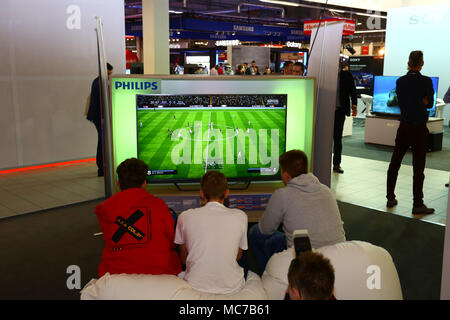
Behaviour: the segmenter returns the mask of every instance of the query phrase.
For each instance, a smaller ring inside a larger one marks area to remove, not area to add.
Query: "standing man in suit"
[[[353,76],[348,70],[349,69],[348,64],[341,59],[340,62],[340,70],[338,76],[338,83],[336,99],[336,106],[334,122],[333,145],[334,145],[333,154],[333,172],[340,173],[344,173],[344,170],[340,167],[342,151],[342,139],[343,129],[346,117],[346,116],[350,116],[350,109],[352,110],[352,114],[356,116],[357,104],[357,96]]]
[[[432,214],[435,210],[431,208],[427,208],[423,201],[423,193],[424,171],[428,146],[428,138],[429,132],[426,126],[430,112],[426,109],[433,106],[434,92],[432,81],[429,77],[423,76],[420,72],[424,64],[422,51],[412,51],[409,56],[408,67],[408,73],[397,80],[396,85],[396,92],[400,109],[400,122],[395,141],[395,145],[387,175],[387,193],[386,195],[388,208],[394,207],[398,202],[394,193],[399,169],[403,158],[407,150],[411,145],[413,160],[413,205],[412,214]]]
[[[93,122],[96,128],[98,135],[98,140],[96,158],[96,162],[98,169],[98,177],[104,176],[103,159],[103,128],[102,124],[103,120],[101,112],[100,77],[98,77],[93,80],[91,88],[90,102],[89,109],[87,115],[87,120]],[[113,70],[113,66],[111,64],[107,63],[108,80],[109,80]]]

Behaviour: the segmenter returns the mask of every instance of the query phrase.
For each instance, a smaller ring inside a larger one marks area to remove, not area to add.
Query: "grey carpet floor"
[[[93,210],[100,200],[96,200],[11,218],[0,220],[0,228],[2,235],[0,242],[0,299],[32,299],[36,300],[47,299],[61,299],[74,300],[79,299],[79,290],[70,290],[65,286],[68,277],[67,268],[73,264],[81,268],[81,287],[97,276],[97,268],[101,258],[103,239],[92,234],[101,231]],[[367,241],[385,248],[392,256],[398,271],[405,299],[439,299],[443,242],[445,228],[441,226],[345,203],[339,203],[348,240],[360,240]],[[249,266],[251,270],[256,265],[249,251]]]

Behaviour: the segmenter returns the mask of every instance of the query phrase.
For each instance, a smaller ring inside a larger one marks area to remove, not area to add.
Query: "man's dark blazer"
[[[350,116],[351,105],[357,105],[357,96],[356,89],[354,81],[352,74],[348,71],[341,70],[339,74],[339,89],[340,107],[344,109],[347,116]]]
[[[100,93],[100,78],[98,77],[93,80],[91,88],[90,106],[88,112],[87,116],[87,120],[88,120],[92,121],[98,127],[101,123],[101,114]]]

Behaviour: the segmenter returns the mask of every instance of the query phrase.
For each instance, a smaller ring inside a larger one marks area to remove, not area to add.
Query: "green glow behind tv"
[[[231,77],[191,77],[169,76],[144,76],[139,77],[123,76],[113,76],[111,80],[111,112],[113,140],[113,158],[114,172],[119,164],[127,158],[137,157],[137,127],[136,94],[187,94],[191,95],[200,94],[287,94],[286,141],[286,150],[299,149],[304,151],[308,156],[310,165],[312,163],[314,130],[314,78],[307,78],[254,76],[250,78],[237,76]]]

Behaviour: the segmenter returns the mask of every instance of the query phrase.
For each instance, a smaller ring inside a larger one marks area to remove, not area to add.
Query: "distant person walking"
[[[103,121],[101,111],[101,102],[100,81],[100,77],[97,77],[92,81],[89,109],[87,113],[87,120],[93,122],[96,128],[98,135],[98,139],[96,157],[96,162],[98,169],[98,177],[104,176],[103,153]],[[113,66],[107,62],[107,66],[108,80],[111,75],[113,70]]]
[[[341,174],[345,172],[340,166],[342,158],[342,140],[343,130],[346,118],[346,116],[350,116],[350,109],[354,115],[357,109],[357,95],[353,77],[351,73],[348,70],[348,65],[341,60],[340,63],[340,70],[338,74],[338,84],[336,98],[336,104],[333,135],[333,172]]]
[[[210,75],[212,76],[216,76],[218,75],[218,71],[215,65],[213,65],[210,70]]]
[[[292,75],[293,63],[292,61],[285,61],[283,65],[283,75]]]

